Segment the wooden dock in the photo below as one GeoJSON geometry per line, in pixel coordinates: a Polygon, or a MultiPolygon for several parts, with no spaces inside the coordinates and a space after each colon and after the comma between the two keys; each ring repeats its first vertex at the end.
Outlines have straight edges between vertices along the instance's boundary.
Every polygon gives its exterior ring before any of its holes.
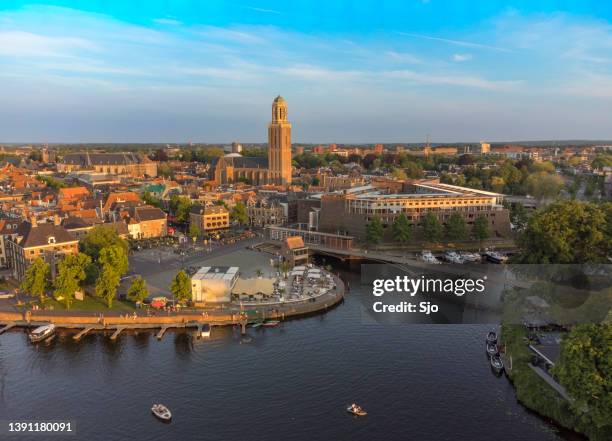
{"type": "Polygon", "coordinates": [[[120,333],[128,327],[124,326],[118,326],[115,331],[111,336],[111,340],[116,340],[120,333]]]}
{"type": "Polygon", "coordinates": [[[7,323],[4,327],[0,329],[0,335],[14,327],[17,326],[17,323],[13,322],[9,323],[7,323]]]}
{"type": "Polygon", "coordinates": [[[85,335],[92,330],[97,329],[96,327],[92,326],[88,327],[87,327],[82,330],[77,334],[73,336],[74,341],[75,340],[79,340],[85,335]]]}
{"type": "Polygon", "coordinates": [[[164,334],[170,326],[162,326],[158,333],[157,332],[156,338],[159,340],[161,340],[164,334]]]}

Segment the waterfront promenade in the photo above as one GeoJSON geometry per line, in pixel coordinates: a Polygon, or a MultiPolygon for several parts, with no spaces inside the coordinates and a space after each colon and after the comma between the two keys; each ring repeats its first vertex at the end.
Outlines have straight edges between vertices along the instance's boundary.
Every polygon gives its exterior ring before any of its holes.
{"type": "Polygon", "coordinates": [[[226,326],[239,325],[244,329],[249,322],[271,319],[282,320],[325,311],[341,302],[345,293],[345,286],[341,279],[334,275],[335,288],[315,298],[280,302],[250,302],[244,305],[237,302],[206,308],[187,308],[178,312],[167,311],[137,312],[126,314],[109,311],[84,312],[80,311],[57,311],[33,310],[19,311],[13,307],[0,310],[0,334],[3,327],[30,327],[51,322],[60,328],[95,331],[106,330],[114,330],[120,332],[125,329],[160,329],[160,336],[168,329],[177,328],[200,327],[204,324],[215,326],[226,326]]]}

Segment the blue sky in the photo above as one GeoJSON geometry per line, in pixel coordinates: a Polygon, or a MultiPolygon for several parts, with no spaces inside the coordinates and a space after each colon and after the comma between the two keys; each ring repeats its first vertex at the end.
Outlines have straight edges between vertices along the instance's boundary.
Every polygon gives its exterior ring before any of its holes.
{"type": "Polygon", "coordinates": [[[544,139],[612,139],[612,6],[602,1],[444,1],[440,0],[366,1],[231,1],[54,1],[42,3],[5,0],[0,6],[0,142],[200,142],[265,142],[272,98],[280,93],[288,100],[294,142],[420,142],[430,133],[433,142],[544,139]]]}

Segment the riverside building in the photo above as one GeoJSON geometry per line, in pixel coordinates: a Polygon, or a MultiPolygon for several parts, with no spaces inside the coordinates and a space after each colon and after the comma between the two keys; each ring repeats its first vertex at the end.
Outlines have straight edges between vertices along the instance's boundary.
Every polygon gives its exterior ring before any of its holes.
{"type": "Polygon", "coordinates": [[[391,240],[392,223],[403,213],[414,227],[415,239],[421,234],[421,220],[428,213],[433,213],[443,225],[453,213],[459,213],[470,227],[478,217],[483,216],[489,221],[490,229],[493,237],[506,236],[510,231],[509,211],[502,206],[503,194],[439,183],[437,180],[420,180],[401,183],[401,191],[397,187],[398,181],[389,181],[387,186],[383,181],[338,192],[321,195],[321,206],[318,216],[318,231],[351,235],[365,240],[367,224],[376,216],[381,220],[385,231],[385,239],[391,240]]]}

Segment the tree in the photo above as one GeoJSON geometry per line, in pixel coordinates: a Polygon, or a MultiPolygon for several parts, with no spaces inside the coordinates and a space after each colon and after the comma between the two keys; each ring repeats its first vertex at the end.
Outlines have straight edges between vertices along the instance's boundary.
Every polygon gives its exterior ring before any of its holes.
{"type": "Polygon", "coordinates": [[[250,221],[247,212],[246,205],[242,202],[237,202],[231,211],[230,216],[232,220],[237,222],[242,225],[242,224],[246,224],[250,221]]]}
{"type": "Polygon", "coordinates": [[[558,195],[564,184],[562,178],[557,175],[542,171],[528,176],[525,183],[527,192],[540,200],[553,198],[558,195]]]}
{"type": "Polygon", "coordinates": [[[191,222],[189,226],[189,236],[195,239],[201,235],[201,231],[199,227],[196,223],[192,222],[191,222]]]}
{"type": "Polygon", "coordinates": [[[117,270],[113,266],[106,264],[103,267],[95,287],[95,295],[106,300],[108,308],[112,308],[112,304],[115,297],[120,282],[121,276],[117,270]]]}
{"type": "Polygon", "coordinates": [[[412,227],[405,214],[403,213],[396,218],[394,222],[392,227],[393,231],[393,238],[398,242],[404,245],[410,242],[412,235],[412,227]]]}
{"type": "Polygon", "coordinates": [[[468,234],[467,225],[463,217],[459,213],[455,212],[452,213],[445,226],[445,234],[448,240],[455,241],[462,241],[468,238],[468,234]]]}
{"type": "Polygon", "coordinates": [[[378,244],[381,240],[383,236],[384,232],[383,226],[381,220],[377,216],[373,216],[366,226],[366,239],[368,243],[374,244],[378,244]]]}
{"type": "Polygon", "coordinates": [[[119,276],[123,275],[128,271],[129,265],[128,259],[127,255],[125,251],[121,246],[117,245],[111,245],[102,249],[99,254],[98,263],[101,268],[103,268],[108,265],[114,268],[118,272],[119,276]]]}
{"type": "Polygon", "coordinates": [[[510,218],[511,222],[516,230],[521,231],[524,229],[527,224],[529,217],[528,213],[523,204],[519,202],[509,205],[510,213],[510,218]]]}
{"type": "Polygon", "coordinates": [[[391,171],[391,175],[395,178],[399,180],[403,180],[407,179],[407,175],[406,175],[405,171],[399,168],[394,167],[391,171]]]}
{"type": "Polygon", "coordinates": [[[81,287],[81,283],[86,279],[86,269],[91,263],[91,258],[87,255],[83,253],[79,253],[75,255],[68,255],[61,260],[58,265],[58,273],[53,283],[55,288],[54,293],[54,297],[58,300],[62,300],[69,310],[74,300],[76,291],[81,287]]]}
{"type": "Polygon", "coordinates": [[[176,301],[180,303],[184,303],[189,300],[191,300],[191,283],[189,278],[185,272],[181,270],[175,277],[172,282],[171,287],[171,291],[176,301]]]}
{"type": "Polygon", "coordinates": [[[111,245],[118,245],[123,248],[127,254],[128,248],[128,242],[120,238],[113,226],[101,225],[93,228],[80,242],[80,250],[84,253],[91,257],[92,261],[98,261],[99,254],[101,249],[111,245]]]}
{"type": "Polygon", "coordinates": [[[517,257],[518,262],[536,264],[553,263],[564,264],[607,263],[607,256],[612,255],[612,203],[603,204],[589,203],[570,200],[571,201],[558,202],[538,210],[531,216],[525,229],[516,241],[523,252],[517,257]]]}
{"type": "Polygon", "coordinates": [[[38,257],[32,263],[25,273],[24,278],[20,286],[22,290],[31,295],[38,296],[42,304],[45,299],[45,293],[48,286],[48,280],[50,276],[50,269],[49,264],[45,262],[42,258],[38,257]]]}
{"type": "Polygon", "coordinates": [[[149,293],[144,280],[141,276],[137,276],[134,280],[128,290],[127,295],[128,299],[136,303],[144,301],[148,297],[149,293]]]}
{"type": "Polygon", "coordinates": [[[490,234],[489,221],[485,216],[481,215],[476,218],[472,230],[472,234],[477,241],[481,242],[489,238],[490,234]]]}
{"type": "Polygon", "coordinates": [[[410,161],[409,161],[404,164],[402,164],[404,168],[404,171],[407,177],[410,178],[415,179],[419,179],[423,177],[423,170],[421,166],[417,163],[410,161]]]}
{"type": "Polygon", "coordinates": [[[423,219],[422,223],[425,241],[430,242],[439,242],[442,237],[443,229],[441,224],[437,217],[431,212],[428,212],[423,219]]]}
{"type": "Polygon", "coordinates": [[[570,404],[577,414],[581,415],[587,424],[591,423],[600,428],[610,424],[612,420],[612,324],[581,324],[574,327],[570,333],[563,338],[561,345],[560,357],[552,372],[574,400],[570,404]]]}
{"type": "Polygon", "coordinates": [[[187,197],[174,194],[170,198],[169,206],[173,213],[177,221],[182,222],[187,222],[189,218],[189,214],[191,209],[192,204],[191,200],[187,197]]]}

